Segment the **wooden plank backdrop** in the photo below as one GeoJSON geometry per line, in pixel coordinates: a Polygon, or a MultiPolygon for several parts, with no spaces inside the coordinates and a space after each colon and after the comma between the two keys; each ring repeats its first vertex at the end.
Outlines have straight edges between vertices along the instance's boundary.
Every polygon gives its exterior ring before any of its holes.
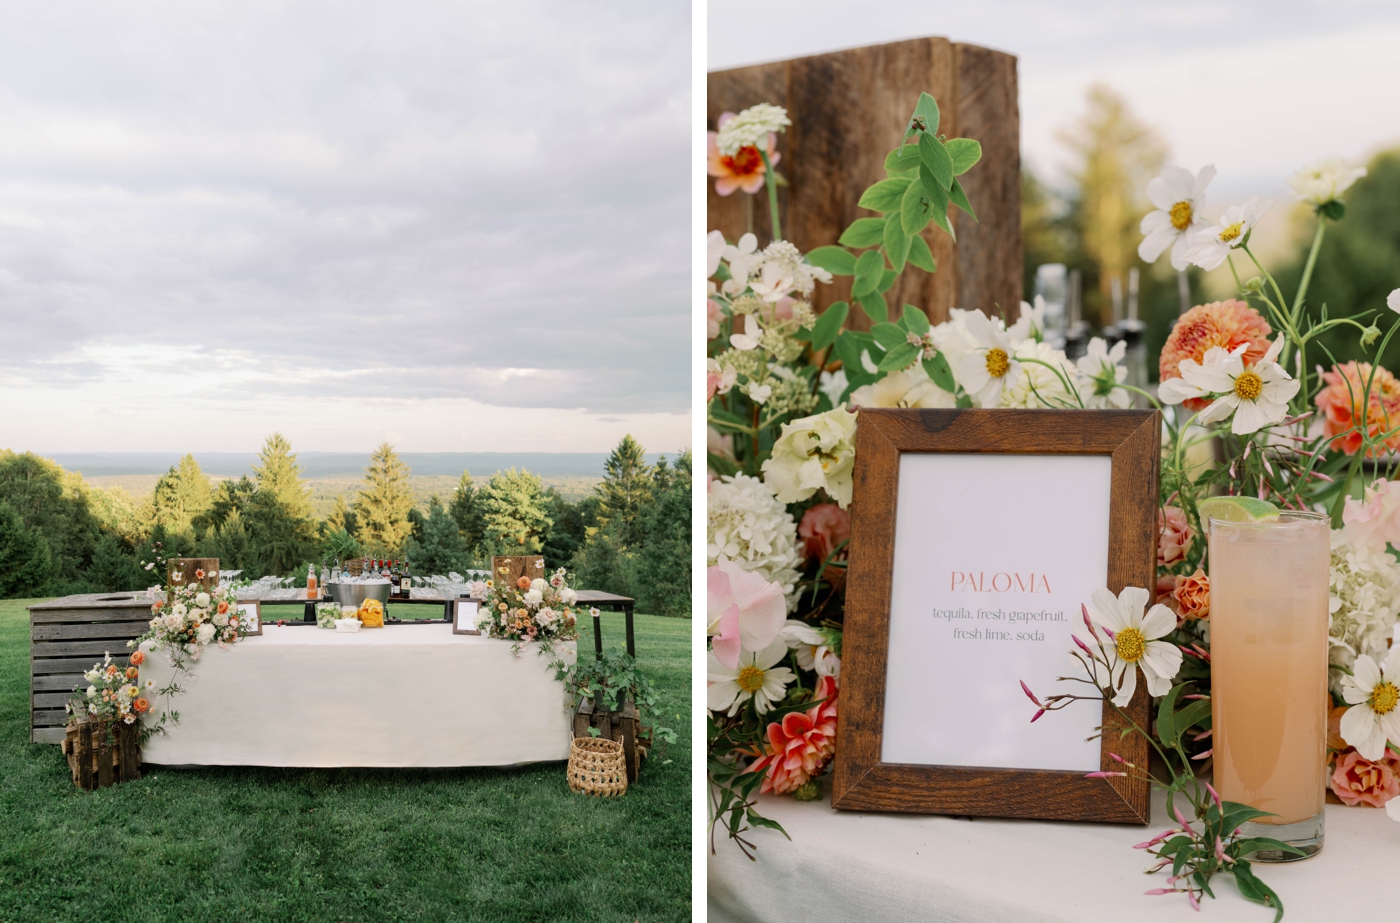
{"type": "Polygon", "coordinates": [[[542,568],[535,565],[543,560],[542,555],[496,556],[492,558],[492,577],[498,584],[502,582],[513,584],[521,576],[527,576],[532,580],[538,577],[547,578],[547,566],[542,568]],[[504,576],[501,572],[503,568],[509,572],[504,576]]]}
{"type": "MultiPolygon", "coordinates": [[[[936,274],[908,267],[886,297],[894,313],[905,302],[923,309],[934,324],[947,319],[948,307],[977,308],[991,315],[1004,308],[1008,322],[1016,318],[1022,294],[1019,134],[1015,56],[934,36],[716,72],[708,74],[707,126],[714,131],[719,114],[766,102],[786,107],[794,124],[778,137],[779,171],[789,184],[778,191],[784,235],[804,252],[833,243],[855,218],[875,213],[856,208],[860,195],[870,185],[884,177],[884,157],[902,141],[900,134],[922,91],[935,96],[941,110],[940,135],[974,138],[982,143],[983,159],[960,179],[979,220],[951,210],[958,244],[932,224],[923,233],[937,262],[936,274]]],[[[751,197],[741,192],[719,197],[708,182],[708,229],[720,229],[731,242],[746,231],[751,197]]],[[[851,276],[817,287],[812,304],[819,311],[837,300],[850,301],[851,276]]],[[[752,224],[763,245],[771,238],[766,192],[760,192],[752,201],[752,224]]],[[[858,330],[870,326],[862,311],[852,309],[848,326],[858,330]]]]}

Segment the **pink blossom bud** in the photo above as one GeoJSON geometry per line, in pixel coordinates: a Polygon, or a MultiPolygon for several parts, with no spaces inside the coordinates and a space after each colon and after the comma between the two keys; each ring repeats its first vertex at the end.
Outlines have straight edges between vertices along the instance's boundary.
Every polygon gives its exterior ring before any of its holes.
{"type": "Polygon", "coordinates": [[[1198,754],[1191,757],[1192,760],[1203,760],[1210,757],[1213,753],[1213,749],[1198,754]]]}
{"type": "Polygon", "coordinates": [[[1204,782],[1205,786],[1214,800],[1217,807],[1223,811],[1223,804],[1219,795],[1208,781],[1204,782]]]}
{"type": "Polygon", "coordinates": [[[1144,892],[1145,895],[1161,895],[1175,893],[1175,889],[1159,888],[1157,889],[1152,889],[1144,892]]]}
{"type": "Polygon", "coordinates": [[[1190,823],[1183,814],[1179,806],[1173,805],[1173,811],[1174,815],[1185,831],[1192,832],[1191,830],[1190,823]]]}
{"type": "Polygon", "coordinates": [[[1072,635],[1072,639],[1078,647],[1079,647],[1092,658],[1096,658],[1094,651],[1090,648],[1080,639],[1076,635],[1072,635]]]}
{"type": "Polygon", "coordinates": [[[1194,910],[1198,912],[1200,911],[1200,907],[1199,902],[1194,892],[1188,890],[1188,900],[1194,910]]]}
{"type": "Polygon", "coordinates": [[[1021,687],[1029,699],[1038,706],[1043,708],[1042,704],[1036,697],[1024,681],[1020,681],[1021,687]]]}
{"type": "Polygon", "coordinates": [[[1033,717],[1030,722],[1033,723],[1046,713],[1047,709],[1042,707],[1033,717]]]}
{"type": "Polygon", "coordinates": [[[1217,841],[1215,847],[1215,854],[1219,861],[1223,864],[1229,861],[1224,851],[1222,838],[1217,837],[1217,841]]]}

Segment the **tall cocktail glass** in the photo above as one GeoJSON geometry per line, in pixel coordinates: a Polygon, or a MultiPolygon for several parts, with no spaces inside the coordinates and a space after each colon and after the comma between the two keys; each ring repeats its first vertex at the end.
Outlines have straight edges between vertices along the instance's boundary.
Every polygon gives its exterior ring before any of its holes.
{"type": "Polygon", "coordinates": [[[1245,825],[1243,835],[1272,837],[1303,851],[1303,857],[1272,849],[1250,857],[1262,861],[1287,861],[1316,854],[1323,845],[1330,548],[1330,522],[1324,514],[1285,510],[1275,522],[1229,522],[1213,519],[1208,523],[1214,784],[1221,797],[1275,814],[1245,825]]]}

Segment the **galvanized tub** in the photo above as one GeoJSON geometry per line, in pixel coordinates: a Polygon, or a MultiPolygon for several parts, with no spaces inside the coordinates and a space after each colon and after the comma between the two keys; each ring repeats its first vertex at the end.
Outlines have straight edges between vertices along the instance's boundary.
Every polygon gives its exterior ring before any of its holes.
{"type": "Polygon", "coordinates": [[[326,587],[333,601],[340,605],[358,607],[365,599],[376,599],[387,606],[392,588],[388,579],[379,581],[349,583],[329,582],[326,587]]]}

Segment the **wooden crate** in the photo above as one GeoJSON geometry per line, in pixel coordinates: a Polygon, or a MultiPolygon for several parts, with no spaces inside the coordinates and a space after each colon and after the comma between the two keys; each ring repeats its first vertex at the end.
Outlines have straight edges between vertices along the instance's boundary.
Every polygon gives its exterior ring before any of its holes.
{"type": "Polygon", "coordinates": [[[593,701],[586,699],[580,703],[574,717],[573,737],[589,737],[589,727],[597,728],[601,737],[620,742],[623,747],[629,785],[636,782],[640,767],[646,756],[650,744],[649,729],[640,725],[639,715],[633,702],[629,699],[620,711],[595,710],[593,701]]]}
{"type": "Polygon", "coordinates": [[[75,785],[84,790],[91,790],[141,778],[139,749],[137,739],[137,725],[78,719],[68,726],[60,747],[68,760],[75,785]]]}
{"type": "Polygon", "coordinates": [[[31,626],[31,742],[59,744],[65,739],[68,717],[64,707],[72,690],[83,682],[82,673],[103,659],[104,653],[110,652],[115,663],[124,668],[128,663],[129,649],[126,642],[143,634],[148,627],[153,599],[143,593],[81,594],[47,601],[29,607],[31,626]]]}

